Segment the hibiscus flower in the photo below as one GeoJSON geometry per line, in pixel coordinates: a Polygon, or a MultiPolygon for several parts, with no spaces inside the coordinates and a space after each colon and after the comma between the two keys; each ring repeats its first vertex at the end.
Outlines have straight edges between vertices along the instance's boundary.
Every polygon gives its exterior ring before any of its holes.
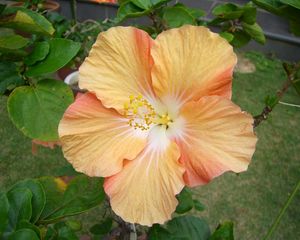
{"type": "Polygon", "coordinates": [[[237,60],[232,48],[223,38],[204,27],[186,26],[162,32],[154,41],[146,32],[133,27],[114,27],[100,34],[89,55],[79,69],[79,87],[89,91],[75,100],[66,111],[59,125],[59,133],[64,155],[77,171],[93,176],[105,177],[104,190],[109,197],[113,211],[128,222],[151,226],[154,223],[163,223],[170,218],[178,203],[176,196],[186,185],[192,187],[205,184],[226,171],[242,172],[246,170],[254,152],[257,139],[253,131],[253,118],[230,101],[233,68],[237,60]]]}

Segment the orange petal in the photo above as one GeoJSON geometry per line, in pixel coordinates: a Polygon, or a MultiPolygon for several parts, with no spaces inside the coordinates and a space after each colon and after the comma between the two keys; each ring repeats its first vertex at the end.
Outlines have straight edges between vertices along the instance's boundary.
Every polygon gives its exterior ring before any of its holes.
{"type": "Polygon", "coordinates": [[[218,96],[202,97],[198,102],[189,102],[183,107],[182,114],[186,121],[185,130],[185,135],[178,143],[181,149],[181,157],[180,161],[185,165],[186,171],[184,178],[187,185],[194,186],[205,184],[215,177],[216,177],[227,171],[241,172],[246,170],[249,164],[255,150],[255,146],[257,139],[253,131],[253,118],[248,114],[241,111],[239,107],[234,104],[229,100],[218,96]]]}
{"type": "Polygon", "coordinates": [[[129,126],[127,121],[114,110],[103,107],[100,101],[92,93],[86,93],[76,99],[74,103],[67,109],[59,125],[59,135],[64,155],[77,171],[82,172],[90,176],[110,176],[120,171],[123,166],[123,159],[133,159],[142,151],[146,144],[146,135],[135,130],[129,126]]]}
{"type": "Polygon", "coordinates": [[[105,180],[104,188],[109,197],[113,211],[127,222],[136,223],[149,226],[155,223],[163,223],[170,218],[178,203],[175,196],[181,191],[184,185],[182,177],[184,170],[178,162],[179,152],[177,145],[173,142],[169,142],[166,144],[161,144],[159,140],[167,136],[161,137],[155,132],[156,139],[135,159],[126,163],[123,170],[119,173],[105,180]]]}
{"type": "Polygon", "coordinates": [[[203,96],[213,95],[217,95],[231,98],[231,82],[233,69],[237,59],[230,44],[224,39],[217,34],[211,32],[208,28],[196,26],[185,25],[179,28],[166,31],[160,34],[157,38],[151,50],[151,54],[154,61],[154,65],[152,71],[152,79],[155,92],[160,96],[169,95],[186,101],[191,99],[196,100],[203,96]]]}
{"type": "Polygon", "coordinates": [[[114,27],[100,34],[89,55],[79,69],[79,84],[80,88],[89,90],[91,92],[95,93],[102,102],[105,107],[110,108],[112,107],[121,112],[123,111],[124,102],[128,102],[130,95],[144,95],[151,94],[152,90],[151,83],[150,68],[152,64],[152,60],[150,54],[150,49],[153,39],[145,32],[133,27],[114,27]]]}

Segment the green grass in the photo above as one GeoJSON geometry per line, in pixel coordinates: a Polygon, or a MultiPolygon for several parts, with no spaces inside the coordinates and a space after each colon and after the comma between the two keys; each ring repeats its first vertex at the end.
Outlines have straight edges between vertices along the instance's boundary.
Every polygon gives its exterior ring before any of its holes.
{"type": "MultiPolygon", "coordinates": [[[[208,207],[200,215],[205,217],[214,230],[219,221],[232,220],[235,224],[235,234],[237,240],[251,240],[262,239],[296,184],[300,177],[300,109],[278,104],[268,121],[262,123],[256,130],[259,139],[254,157],[247,172],[238,175],[231,173],[227,173],[205,186],[194,189],[195,195],[208,207]]],[[[0,190],[6,189],[18,180],[26,178],[53,174],[58,169],[66,164],[59,149],[53,150],[40,148],[37,156],[31,155],[31,141],[16,130],[8,118],[6,108],[6,97],[1,97],[0,102],[0,190]]],[[[268,59],[258,53],[249,53],[245,55],[256,64],[257,72],[249,74],[235,74],[233,89],[233,100],[245,110],[254,115],[259,114],[263,107],[265,96],[273,94],[280,88],[285,79],[285,75],[278,60],[268,59]]],[[[300,194],[298,193],[283,218],[278,228],[271,239],[278,240],[294,240],[300,237],[300,194]]],[[[284,97],[283,101],[300,105],[300,99],[292,87],[284,97]]],[[[95,209],[92,214],[84,215],[94,222],[98,217],[99,211],[95,209]]]]}

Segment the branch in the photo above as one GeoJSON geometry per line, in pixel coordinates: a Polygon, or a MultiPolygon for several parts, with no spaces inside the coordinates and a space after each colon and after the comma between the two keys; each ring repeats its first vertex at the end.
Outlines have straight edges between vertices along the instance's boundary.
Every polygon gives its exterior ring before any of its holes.
{"type": "Polygon", "coordinates": [[[270,105],[266,105],[260,114],[254,117],[254,122],[253,124],[254,128],[256,127],[262,122],[267,119],[269,115],[273,110],[277,104],[281,99],[287,91],[292,84],[295,77],[296,72],[298,71],[300,67],[300,63],[296,64],[295,64],[291,67],[289,64],[285,63],[283,63],[283,67],[286,73],[287,77],[287,79],[280,90],[277,91],[276,98],[276,103],[271,106],[270,105]]]}
{"type": "Polygon", "coordinates": [[[263,240],[271,239],[270,238],[271,236],[276,229],[280,222],[287,209],[300,188],[300,180],[299,180],[294,189],[291,195],[290,195],[286,201],[286,202],[280,211],[277,217],[272,225],[268,231],[267,235],[265,236],[263,240]]]}

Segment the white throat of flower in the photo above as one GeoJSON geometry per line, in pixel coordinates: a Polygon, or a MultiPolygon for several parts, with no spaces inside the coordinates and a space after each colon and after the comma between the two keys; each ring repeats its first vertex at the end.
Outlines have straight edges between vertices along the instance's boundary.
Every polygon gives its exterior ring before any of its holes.
{"type": "Polygon", "coordinates": [[[145,99],[142,95],[134,96],[134,95],[129,96],[129,101],[124,104],[124,115],[128,120],[128,124],[135,129],[144,131],[148,130],[154,126],[158,126],[162,129],[164,129],[169,137],[180,134],[183,124],[183,119],[178,115],[179,113],[180,104],[172,98],[164,98],[162,102],[158,101],[154,101],[145,99]]]}

